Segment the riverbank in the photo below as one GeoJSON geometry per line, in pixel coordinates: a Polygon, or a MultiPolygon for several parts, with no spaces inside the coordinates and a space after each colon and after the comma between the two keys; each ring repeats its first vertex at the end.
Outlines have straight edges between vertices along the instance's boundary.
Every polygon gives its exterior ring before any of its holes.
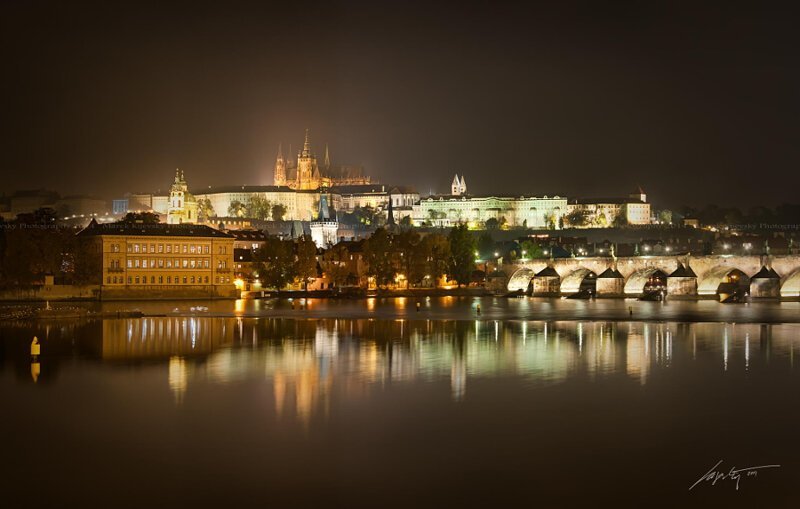
{"type": "MultiPolygon", "coordinates": [[[[350,319],[398,320],[491,321],[523,320],[552,322],[567,321],[611,322],[715,322],[738,323],[800,323],[800,302],[756,302],[744,304],[723,304],[710,300],[651,302],[632,299],[622,300],[597,299],[593,300],[580,300],[532,297],[512,298],[485,296],[427,296],[418,298],[405,296],[384,296],[361,299],[288,298],[271,298],[229,301],[173,301],[101,302],[73,304],[87,309],[83,319],[148,318],[162,317],[173,318],[226,318],[230,317],[329,320],[350,319]]],[[[15,318],[19,320],[44,321],[29,314],[15,318]]]]}

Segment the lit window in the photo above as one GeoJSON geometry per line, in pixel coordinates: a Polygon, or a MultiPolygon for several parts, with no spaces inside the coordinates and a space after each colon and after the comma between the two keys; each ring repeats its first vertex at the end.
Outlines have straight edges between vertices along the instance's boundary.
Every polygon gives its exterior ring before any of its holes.
{"type": "Polygon", "coordinates": [[[167,253],[171,253],[172,251],[172,245],[167,244],[166,247],[166,251],[167,253]]]}
{"type": "Polygon", "coordinates": [[[187,268],[188,266],[188,259],[183,259],[182,262],[182,266],[183,268],[187,268]]]}
{"type": "Polygon", "coordinates": [[[188,280],[187,276],[183,276],[183,284],[187,284],[187,278],[188,280]]]}
{"type": "Polygon", "coordinates": [[[159,244],[158,247],[158,253],[163,253],[164,251],[164,246],[163,244],[159,244]]]}
{"type": "Polygon", "coordinates": [[[171,259],[167,259],[166,262],[166,267],[168,268],[172,268],[172,261],[171,259]]]}

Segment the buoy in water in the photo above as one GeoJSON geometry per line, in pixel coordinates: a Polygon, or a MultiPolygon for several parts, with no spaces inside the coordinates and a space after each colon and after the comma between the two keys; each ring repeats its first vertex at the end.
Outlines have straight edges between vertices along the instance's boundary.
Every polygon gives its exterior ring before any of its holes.
{"type": "Polygon", "coordinates": [[[41,348],[41,346],[36,336],[34,336],[30,347],[30,351],[31,357],[36,358],[38,358],[40,354],[41,348]]]}

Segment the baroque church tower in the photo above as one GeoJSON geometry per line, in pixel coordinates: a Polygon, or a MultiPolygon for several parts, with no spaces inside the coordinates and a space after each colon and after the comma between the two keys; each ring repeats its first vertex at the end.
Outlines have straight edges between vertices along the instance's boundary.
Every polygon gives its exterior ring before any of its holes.
{"type": "Polygon", "coordinates": [[[167,224],[197,223],[198,205],[196,199],[188,190],[188,185],[182,171],[176,169],[174,181],[170,189],[169,201],[167,215],[167,224]]]}

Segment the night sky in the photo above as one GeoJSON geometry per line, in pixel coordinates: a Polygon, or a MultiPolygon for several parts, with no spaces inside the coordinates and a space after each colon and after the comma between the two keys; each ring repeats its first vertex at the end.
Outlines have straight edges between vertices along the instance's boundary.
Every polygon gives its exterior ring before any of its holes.
{"type": "Polygon", "coordinates": [[[379,182],[414,185],[421,193],[448,190],[453,173],[465,174],[470,192],[578,196],[625,195],[640,183],[658,205],[704,204],[743,205],[796,202],[800,178],[800,62],[796,18],[788,12],[756,6],[699,7],[695,2],[658,7],[653,3],[549,2],[544,6],[510,3],[431,5],[427,2],[286,2],[282,4],[221,2],[205,7],[196,2],[166,5],[162,2],[47,2],[4,0],[0,6],[3,53],[2,192],[46,186],[66,194],[97,194],[110,198],[126,192],[166,189],[177,166],[184,170],[192,188],[230,184],[269,184],[278,142],[298,148],[307,126],[319,156],[328,142],[334,163],[361,164],[379,182]]]}

